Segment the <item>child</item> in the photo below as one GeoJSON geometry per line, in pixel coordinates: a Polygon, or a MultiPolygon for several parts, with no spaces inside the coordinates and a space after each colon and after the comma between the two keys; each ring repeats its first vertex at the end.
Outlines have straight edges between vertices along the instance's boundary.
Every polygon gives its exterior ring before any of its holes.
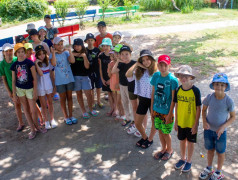
{"type": "Polygon", "coordinates": [[[47,31],[47,39],[51,40],[53,43],[53,39],[56,37],[57,37],[58,32],[59,33],[57,28],[52,25],[51,23],[51,19],[50,15],[45,15],[44,18],[45,23],[45,27],[47,31]]]}
{"type": "Polygon", "coordinates": [[[64,48],[63,43],[63,39],[59,37],[55,37],[53,41],[54,47],[53,49],[52,47],[52,54],[50,55],[51,63],[54,67],[55,73],[55,81],[56,89],[60,96],[60,102],[62,111],[64,116],[64,120],[67,125],[69,125],[77,123],[77,119],[72,116],[73,107],[72,92],[74,88],[74,78],[70,67],[70,63],[74,63],[75,61],[74,57],[71,51],[71,48],[65,49],[64,48]],[[66,100],[68,103],[68,108],[69,114],[67,113],[66,104],[66,100]]]}
{"type": "Polygon", "coordinates": [[[232,99],[224,92],[230,91],[230,86],[227,75],[223,73],[218,73],[214,75],[211,85],[210,83],[210,88],[214,90],[214,93],[207,95],[203,102],[202,114],[204,133],[204,139],[205,147],[207,150],[207,158],[208,164],[206,168],[201,172],[199,177],[202,179],[206,179],[211,174],[210,180],[219,180],[225,178],[221,171],[225,158],[227,131],[227,127],[233,123],[235,119],[235,112],[234,103],[232,99]],[[214,172],[212,169],[212,164],[214,156],[215,151],[217,152],[218,160],[217,170],[214,172]],[[207,112],[208,109],[208,114],[207,112]]]}
{"type": "Polygon", "coordinates": [[[36,52],[36,55],[35,55],[37,59],[35,63],[36,68],[37,72],[37,84],[38,96],[40,101],[42,114],[43,116],[43,120],[45,124],[45,128],[47,129],[56,128],[58,125],[54,118],[54,111],[52,99],[53,87],[52,80],[50,75],[53,68],[53,67],[49,62],[48,55],[47,57],[47,52],[45,51],[43,46],[40,45],[35,48],[36,52]],[[48,120],[47,111],[47,105],[48,103],[48,107],[50,116],[50,121],[48,120]]]}
{"type": "MultiPolygon", "coordinates": [[[[130,123],[133,117],[132,116],[132,108],[130,102],[129,94],[128,91],[135,93],[134,92],[134,81],[130,82],[129,83],[126,77],[126,73],[130,67],[134,65],[136,62],[131,60],[131,49],[127,46],[122,46],[119,53],[120,55],[120,61],[117,61],[114,66],[112,70],[112,73],[119,73],[119,79],[121,98],[123,106],[126,116],[123,121],[122,126],[125,126],[130,123]]],[[[134,100],[133,108],[134,107],[133,111],[134,110],[136,110],[137,106],[137,96],[132,102],[131,100],[132,104],[134,100]]]]}
{"type": "MultiPolygon", "coordinates": [[[[152,76],[157,70],[156,64],[151,52],[148,50],[142,50],[140,53],[140,58],[139,58],[137,63],[135,64],[127,71],[126,76],[131,79],[135,80],[135,87],[134,94],[138,96],[139,102],[139,104],[136,111],[135,120],[135,124],[136,128],[140,133],[142,137],[136,144],[136,146],[141,147],[146,149],[146,148],[150,147],[153,143],[153,138],[156,132],[156,130],[153,123],[152,122],[151,132],[149,137],[146,135],[145,130],[147,126],[147,115],[146,117],[147,112],[151,107],[151,100],[152,86],[150,85],[150,81],[152,76]],[[143,121],[144,123],[144,128],[143,125],[143,121]]],[[[133,125],[130,129],[131,132],[133,127],[133,125]]]]}
{"type": "Polygon", "coordinates": [[[94,44],[94,47],[100,48],[99,47],[101,44],[103,39],[106,38],[110,38],[112,42],[113,38],[111,34],[106,32],[107,30],[106,23],[104,21],[100,21],[97,25],[98,30],[100,34],[96,36],[96,40],[94,44]]]}
{"type": "Polygon", "coordinates": [[[43,46],[47,53],[47,55],[51,55],[50,54],[49,46],[44,42],[43,42],[39,39],[39,35],[37,30],[36,29],[32,29],[29,34],[29,35],[33,42],[34,43],[32,43],[34,50],[36,46],[41,45],[43,46]]]}
{"type": "Polygon", "coordinates": [[[12,81],[13,99],[16,103],[17,101],[18,96],[23,107],[26,118],[31,129],[31,131],[29,134],[29,139],[31,139],[35,138],[36,134],[36,130],[46,134],[47,130],[46,129],[42,129],[38,126],[37,117],[36,101],[37,97],[37,86],[36,73],[35,69],[34,64],[31,60],[25,58],[26,53],[26,49],[25,49],[23,44],[19,43],[14,46],[15,56],[17,56],[17,61],[13,63],[11,67],[12,73],[12,81]]]}
{"type": "Polygon", "coordinates": [[[98,56],[100,52],[100,50],[96,47],[94,47],[94,44],[96,40],[94,37],[95,36],[91,33],[88,33],[84,42],[88,44],[88,47],[86,48],[87,52],[88,59],[90,64],[90,72],[89,77],[91,81],[91,85],[92,89],[91,91],[92,97],[92,104],[94,104],[94,87],[96,87],[97,101],[97,102],[98,103],[94,105],[95,109],[97,104],[98,105],[99,108],[103,108],[103,103],[101,103],[101,97],[100,99],[102,84],[100,76],[99,67],[98,56]]]}
{"type": "Polygon", "coordinates": [[[200,115],[201,111],[201,98],[200,91],[197,87],[193,85],[193,81],[195,77],[192,73],[192,68],[187,65],[181,65],[175,75],[180,81],[182,85],[178,87],[176,91],[174,96],[175,108],[175,122],[174,129],[178,132],[177,135],[180,142],[180,150],[181,158],[175,165],[175,169],[181,169],[182,167],[182,172],[188,172],[191,170],[192,162],[192,157],[194,149],[194,145],[197,140],[197,133],[199,122],[200,115]],[[187,160],[186,157],[186,148],[187,150],[187,160]]]}
{"type": "Polygon", "coordinates": [[[24,46],[26,50],[26,58],[30,59],[32,62],[35,62],[36,58],[35,56],[35,52],[33,51],[33,47],[31,43],[25,43],[24,46]]]}
{"type": "Polygon", "coordinates": [[[26,42],[26,40],[23,35],[20,35],[16,37],[16,44],[19,43],[25,44],[26,42]]]}
{"type": "MultiPolygon", "coordinates": [[[[11,65],[15,62],[17,61],[17,57],[14,57],[13,54],[13,45],[7,43],[3,45],[2,49],[3,51],[3,55],[4,59],[0,62],[0,76],[2,76],[2,79],[5,87],[8,93],[9,97],[13,100],[12,83],[12,73],[10,69],[11,65]]],[[[16,100],[17,101],[13,101],[14,103],[16,113],[18,121],[18,126],[16,130],[19,132],[23,130],[25,126],[23,122],[22,117],[21,105],[18,97],[16,100]]]]}
{"type": "Polygon", "coordinates": [[[38,32],[40,41],[42,41],[46,43],[47,43],[47,44],[49,48],[50,50],[53,45],[52,41],[48,39],[47,39],[46,35],[47,37],[47,30],[44,26],[40,26],[38,29],[38,32]]]}
{"type": "Polygon", "coordinates": [[[89,63],[88,59],[86,55],[86,48],[84,47],[83,40],[79,38],[75,39],[74,38],[73,49],[73,55],[75,59],[75,63],[71,64],[72,73],[73,73],[75,81],[74,90],[75,92],[76,90],[77,98],[77,99],[83,114],[83,118],[87,119],[91,117],[89,115],[86,111],[84,104],[83,97],[83,92],[81,91],[84,91],[85,95],[86,95],[89,109],[92,116],[97,116],[98,114],[98,112],[92,109],[92,105],[91,86],[91,82],[88,76],[89,72],[88,70],[89,68],[89,63]]]}
{"type": "Polygon", "coordinates": [[[129,46],[132,52],[133,50],[133,49],[129,44],[124,41],[122,41],[122,33],[119,31],[115,31],[113,34],[113,40],[112,44],[114,48],[117,44],[123,44],[121,45],[129,46]]]}
{"type": "MultiPolygon", "coordinates": [[[[28,24],[27,23],[27,27],[26,32],[29,34],[32,29],[35,29],[35,25],[32,23],[28,24]]],[[[31,36],[29,36],[25,38],[26,42],[31,43],[33,42],[30,37],[31,36]]]]}
{"type": "Polygon", "coordinates": [[[154,73],[154,74],[151,80],[151,83],[153,87],[152,89],[152,93],[151,104],[153,108],[151,108],[151,116],[156,128],[159,132],[159,136],[162,147],[162,150],[156,153],[154,157],[156,159],[161,159],[165,161],[169,160],[173,154],[173,150],[171,144],[171,138],[170,134],[172,130],[173,126],[173,111],[175,103],[173,101],[174,97],[174,93],[176,89],[178,86],[178,81],[176,77],[171,73],[170,74],[169,69],[171,65],[171,61],[169,56],[167,55],[161,55],[158,59],[158,64],[157,64],[159,72],[154,73]]]}
{"type": "Polygon", "coordinates": [[[107,112],[107,116],[115,116],[116,112],[116,109],[114,109],[114,103],[116,103],[113,98],[111,89],[110,88],[110,79],[107,72],[108,66],[111,60],[110,59],[109,51],[110,52],[112,47],[112,43],[110,38],[104,38],[101,45],[99,46],[101,47],[103,52],[99,55],[99,59],[100,75],[102,82],[102,89],[103,91],[107,91],[108,93],[110,108],[111,108],[109,112],[107,112]]]}

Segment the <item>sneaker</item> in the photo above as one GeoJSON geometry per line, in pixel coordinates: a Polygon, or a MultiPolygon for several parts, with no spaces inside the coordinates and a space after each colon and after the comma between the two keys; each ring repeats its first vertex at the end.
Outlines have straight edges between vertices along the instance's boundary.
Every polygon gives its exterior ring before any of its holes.
{"type": "Polygon", "coordinates": [[[47,129],[51,129],[51,126],[49,121],[46,121],[45,124],[45,128],[47,129]]]}
{"type": "Polygon", "coordinates": [[[203,172],[200,173],[199,178],[202,179],[207,179],[208,176],[212,174],[213,174],[214,171],[211,169],[210,171],[207,167],[205,168],[204,168],[203,172]]]}
{"type": "Polygon", "coordinates": [[[78,120],[74,117],[71,117],[70,119],[74,125],[75,124],[76,124],[78,120]]]}
{"type": "Polygon", "coordinates": [[[72,122],[70,118],[66,118],[65,120],[64,118],[65,123],[68,125],[72,125],[72,122]]]}
{"type": "Polygon", "coordinates": [[[180,159],[175,165],[176,166],[174,166],[176,170],[177,168],[177,170],[182,168],[185,164],[186,162],[184,160],[180,159]]]}
{"type": "Polygon", "coordinates": [[[192,163],[186,162],[182,169],[182,172],[189,172],[191,169],[192,163]]]}
{"type": "Polygon", "coordinates": [[[54,121],[56,120],[54,119],[52,120],[51,121],[51,126],[52,128],[56,128],[58,126],[58,122],[54,121]]]}
{"type": "Polygon", "coordinates": [[[53,97],[54,102],[55,101],[59,100],[59,96],[57,92],[53,97]]]}
{"type": "Polygon", "coordinates": [[[108,95],[106,95],[104,96],[105,100],[108,100],[108,95]]]}
{"type": "Polygon", "coordinates": [[[129,128],[128,128],[127,132],[128,134],[132,134],[136,132],[137,130],[137,129],[134,124],[129,128]]]}
{"type": "Polygon", "coordinates": [[[142,136],[138,130],[136,130],[134,134],[135,136],[141,138],[139,137],[143,137],[142,136]]]}
{"type": "Polygon", "coordinates": [[[221,173],[217,174],[215,171],[209,179],[210,180],[220,180],[224,178],[224,175],[221,173]]]}
{"type": "Polygon", "coordinates": [[[94,110],[88,113],[92,114],[91,115],[95,117],[98,116],[99,113],[97,113],[99,112],[94,110]]]}

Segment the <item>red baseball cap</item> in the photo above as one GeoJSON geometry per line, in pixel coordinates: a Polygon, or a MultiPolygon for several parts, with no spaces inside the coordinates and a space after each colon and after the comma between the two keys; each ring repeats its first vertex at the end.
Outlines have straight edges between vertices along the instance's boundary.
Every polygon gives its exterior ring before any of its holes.
{"type": "Polygon", "coordinates": [[[169,56],[167,55],[161,55],[160,57],[159,55],[158,62],[158,63],[163,62],[167,64],[168,65],[172,64],[171,63],[171,60],[169,56]]]}

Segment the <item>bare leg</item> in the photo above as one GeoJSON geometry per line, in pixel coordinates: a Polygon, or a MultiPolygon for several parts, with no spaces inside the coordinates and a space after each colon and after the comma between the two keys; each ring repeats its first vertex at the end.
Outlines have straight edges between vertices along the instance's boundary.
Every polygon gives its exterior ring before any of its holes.
{"type": "Polygon", "coordinates": [[[101,88],[96,88],[97,99],[97,103],[100,104],[101,104],[101,88]]]}
{"type": "Polygon", "coordinates": [[[152,141],[155,135],[157,130],[156,130],[154,125],[154,121],[152,121],[152,124],[150,134],[148,140],[151,141],[152,141]]]}
{"type": "Polygon", "coordinates": [[[111,109],[110,112],[113,112],[114,109],[112,108],[114,107],[113,104],[114,102],[113,101],[112,92],[108,92],[109,104],[111,109]]]}
{"type": "Polygon", "coordinates": [[[159,131],[159,136],[162,147],[161,153],[162,152],[163,153],[167,150],[167,146],[166,141],[163,135],[164,135],[160,129],[159,131]]]}
{"type": "Polygon", "coordinates": [[[46,97],[47,95],[48,108],[51,120],[55,119],[54,118],[54,112],[53,101],[52,94],[47,94],[46,97]]]}
{"type": "Polygon", "coordinates": [[[12,101],[14,102],[15,110],[18,120],[19,126],[23,126],[24,125],[23,121],[22,116],[21,104],[19,98],[18,98],[17,102],[12,101]]]}
{"type": "Polygon", "coordinates": [[[117,105],[119,113],[120,116],[124,116],[125,114],[123,106],[121,100],[121,96],[118,92],[117,97],[117,105]]]}
{"type": "Polygon", "coordinates": [[[78,91],[76,91],[78,103],[79,103],[81,110],[83,114],[86,113],[86,110],[84,105],[83,96],[82,90],[78,91]]]}
{"type": "Polygon", "coordinates": [[[73,91],[67,91],[66,93],[68,104],[69,117],[72,117],[73,105],[72,92],[73,91]]]}
{"type": "Polygon", "coordinates": [[[180,140],[180,149],[181,159],[185,161],[186,159],[186,148],[187,140],[186,139],[184,140],[180,140]]]}
{"type": "Polygon", "coordinates": [[[39,130],[40,128],[38,124],[37,118],[38,120],[37,109],[35,100],[31,99],[27,99],[30,109],[30,110],[32,114],[32,120],[36,129],[39,130]]]}
{"type": "Polygon", "coordinates": [[[137,99],[133,100],[129,100],[131,101],[133,114],[134,120],[135,122],[137,108],[138,107],[138,103],[137,99]]]}
{"type": "Polygon", "coordinates": [[[113,102],[113,106],[114,112],[113,112],[115,115],[118,111],[117,102],[117,92],[112,92],[113,102]]]}
{"type": "Polygon", "coordinates": [[[211,149],[213,150],[208,150],[207,152],[207,156],[208,166],[212,166],[213,159],[214,157],[215,149],[211,149]]]}
{"type": "Polygon", "coordinates": [[[217,170],[221,171],[222,169],[223,164],[225,159],[225,153],[219,154],[221,153],[217,153],[218,157],[218,161],[217,170]]]}
{"type": "Polygon", "coordinates": [[[140,133],[141,134],[143,139],[145,140],[147,137],[146,132],[145,134],[145,129],[142,124],[143,124],[143,122],[145,115],[141,115],[136,113],[135,118],[135,125],[137,129],[140,133]]]}
{"type": "Polygon", "coordinates": [[[59,93],[60,97],[61,110],[62,110],[65,120],[67,118],[69,118],[66,107],[66,92],[62,93],[59,93]]]}
{"type": "Polygon", "coordinates": [[[46,121],[50,121],[48,120],[47,111],[47,105],[46,101],[45,96],[39,96],[39,99],[41,104],[41,108],[43,119],[44,124],[46,121]]]}
{"type": "Polygon", "coordinates": [[[36,102],[36,106],[37,114],[38,118],[37,118],[38,120],[39,117],[40,121],[41,126],[43,122],[44,123],[43,117],[40,109],[37,103],[36,102]]]}
{"type": "Polygon", "coordinates": [[[173,151],[171,144],[172,145],[171,135],[169,134],[163,134],[163,136],[167,146],[167,150],[165,150],[169,153],[172,153],[173,151]]]}
{"type": "Polygon", "coordinates": [[[89,90],[91,91],[92,101],[93,106],[95,103],[94,90],[94,89],[89,90]]]}
{"type": "Polygon", "coordinates": [[[194,151],[194,143],[187,141],[188,152],[187,155],[187,160],[190,164],[192,160],[192,156],[194,151]]]}
{"type": "Polygon", "coordinates": [[[88,105],[90,112],[92,112],[93,111],[92,106],[93,106],[92,101],[92,99],[91,90],[84,90],[84,92],[86,96],[88,105]]]}

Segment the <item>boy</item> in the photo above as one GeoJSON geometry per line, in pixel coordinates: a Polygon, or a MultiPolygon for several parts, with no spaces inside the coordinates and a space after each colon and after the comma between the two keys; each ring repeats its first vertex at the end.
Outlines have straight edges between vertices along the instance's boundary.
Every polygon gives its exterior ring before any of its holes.
{"type": "Polygon", "coordinates": [[[177,136],[180,141],[180,148],[181,158],[175,165],[175,169],[181,169],[182,167],[182,172],[189,172],[191,169],[192,163],[191,161],[194,149],[194,144],[196,143],[198,126],[199,125],[199,121],[201,110],[201,98],[200,91],[197,87],[193,85],[193,81],[195,77],[192,73],[192,68],[187,65],[182,65],[175,74],[175,75],[180,81],[182,85],[177,89],[174,96],[175,108],[175,124],[174,129],[178,132],[177,136]],[[187,160],[186,157],[186,147],[187,149],[187,160]]]}
{"type": "Polygon", "coordinates": [[[106,38],[110,38],[111,40],[112,41],[113,41],[113,37],[112,34],[106,32],[107,30],[106,23],[104,21],[100,21],[97,25],[98,30],[100,34],[96,36],[96,40],[94,44],[94,48],[95,47],[99,48],[100,44],[101,44],[103,39],[106,38]]]}
{"type": "Polygon", "coordinates": [[[156,153],[154,156],[155,159],[161,159],[165,161],[169,160],[173,154],[173,150],[171,144],[171,138],[170,134],[172,130],[173,126],[173,111],[175,103],[173,102],[175,90],[177,89],[178,85],[178,80],[173,74],[168,71],[171,65],[171,61],[169,55],[161,55],[158,59],[158,64],[157,64],[159,72],[154,73],[151,80],[151,85],[153,86],[152,90],[151,105],[151,112],[152,120],[155,124],[155,128],[159,131],[159,136],[162,147],[162,150],[156,153]]]}
{"type": "Polygon", "coordinates": [[[123,45],[131,47],[130,48],[132,52],[133,50],[132,46],[131,46],[127,43],[125,41],[121,41],[122,39],[122,33],[119,31],[115,31],[113,34],[113,40],[112,44],[114,48],[118,43],[119,45],[119,43],[123,45]]]}
{"type": "Polygon", "coordinates": [[[230,91],[230,85],[228,81],[227,75],[223,73],[218,73],[214,75],[211,85],[210,83],[210,88],[216,92],[207,95],[203,102],[202,117],[203,121],[204,135],[204,139],[205,147],[207,150],[207,158],[208,164],[206,168],[201,172],[199,177],[202,179],[205,179],[211,174],[210,180],[219,180],[225,178],[221,171],[225,159],[226,141],[226,128],[231,125],[235,118],[235,114],[234,103],[232,99],[224,92],[230,91]],[[217,152],[218,160],[217,170],[214,172],[212,169],[212,164],[214,156],[215,151],[217,152]],[[208,109],[208,114],[207,112],[208,109]]]}
{"type": "Polygon", "coordinates": [[[47,31],[47,39],[50,39],[53,43],[53,39],[56,37],[57,37],[58,32],[59,33],[57,28],[52,25],[51,23],[51,19],[50,15],[45,15],[44,18],[45,23],[45,27],[47,31]]]}
{"type": "MultiPolygon", "coordinates": [[[[26,32],[29,34],[32,29],[35,29],[35,25],[32,23],[28,24],[27,23],[27,27],[26,32]]],[[[30,35],[24,39],[26,40],[24,41],[31,43],[33,42],[30,37],[30,35]]]]}
{"type": "MultiPolygon", "coordinates": [[[[93,99],[93,105],[94,103],[94,87],[96,87],[97,101],[97,103],[98,107],[103,108],[103,104],[101,102],[100,95],[102,86],[102,82],[101,81],[99,69],[98,56],[100,52],[100,50],[96,47],[94,47],[94,43],[96,42],[96,39],[95,39],[93,34],[92,33],[88,33],[86,36],[86,39],[83,41],[88,44],[87,51],[88,61],[89,59],[90,65],[90,73],[89,77],[91,81],[92,91],[91,91],[93,99]]],[[[96,102],[94,106],[96,109],[96,102]]]]}

